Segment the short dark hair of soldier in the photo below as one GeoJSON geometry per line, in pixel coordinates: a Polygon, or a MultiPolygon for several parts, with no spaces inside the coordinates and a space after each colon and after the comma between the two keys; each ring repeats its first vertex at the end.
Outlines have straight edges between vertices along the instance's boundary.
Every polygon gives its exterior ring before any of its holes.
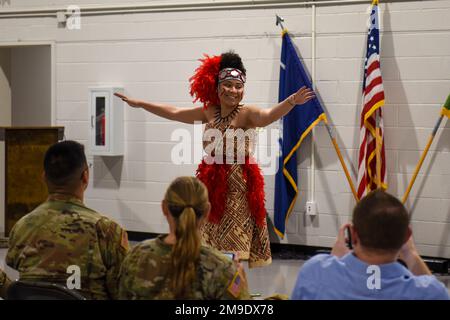
{"type": "Polygon", "coordinates": [[[8,265],[19,272],[22,280],[50,282],[69,286],[69,284],[89,299],[106,299],[117,298],[118,292],[117,281],[122,262],[129,248],[127,233],[121,226],[107,217],[85,206],[84,201],[84,193],[89,183],[89,173],[83,145],[74,141],[63,141],[52,145],[47,151],[44,157],[44,173],[49,193],[47,200],[17,221],[10,233],[9,242],[9,248],[5,260],[8,265]],[[68,271],[71,266],[77,266],[80,270],[72,274],[68,271]]]}
{"type": "Polygon", "coordinates": [[[49,191],[56,187],[65,187],[69,189],[77,187],[79,183],[82,174],[88,167],[83,145],[75,141],[62,141],[51,146],[47,151],[44,158],[44,169],[49,191]]]}
{"type": "Polygon", "coordinates": [[[365,249],[383,251],[398,251],[406,241],[409,235],[409,228],[410,218],[408,212],[400,201],[393,196],[380,190],[377,190],[370,193],[359,202],[354,209],[353,214],[353,226],[359,237],[361,244],[365,249]]]}

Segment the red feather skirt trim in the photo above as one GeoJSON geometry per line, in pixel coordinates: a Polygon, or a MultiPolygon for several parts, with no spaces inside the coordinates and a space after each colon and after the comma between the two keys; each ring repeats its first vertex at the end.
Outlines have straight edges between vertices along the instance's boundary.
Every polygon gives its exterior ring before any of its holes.
{"type": "MultiPolygon", "coordinates": [[[[228,193],[228,176],[231,166],[230,164],[207,164],[204,159],[199,165],[197,172],[197,178],[205,184],[208,190],[209,196],[209,200],[211,204],[211,211],[208,219],[213,223],[220,223],[225,210],[227,193],[228,193]]],[[[242,164],[243,178],[246,182],[247,188],[247,198],[250,210],[258,226],[264,226],[266,215],[265,204],[264,181],[260,167],[253,161],[251,164],[247,156],[245,164],[242,164]]]]}

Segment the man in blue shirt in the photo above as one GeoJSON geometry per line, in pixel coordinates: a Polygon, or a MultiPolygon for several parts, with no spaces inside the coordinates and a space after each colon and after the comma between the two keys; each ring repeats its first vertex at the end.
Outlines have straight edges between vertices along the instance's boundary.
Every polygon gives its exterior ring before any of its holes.
{"type": "Polygon", "coordinates": [[[449,294],[445,286],[435,278],[419,255],[413,241],[409,215],[405,208],[399,200],[385,192],[378,190],[370,193],[357,204],[353,212],[352,224],[345,224],[340,228],[336,242],[330,254],[320,254],[313,257],[304,264],[299,273],[291,298],[296,299],[442,299],[449,300],[449,294]],[[353,247],[353,252],[346,246],[345,228],[349,228],[353,247]],[[405,262],[408,269],[396,261],[399,257],[405,262]]]}

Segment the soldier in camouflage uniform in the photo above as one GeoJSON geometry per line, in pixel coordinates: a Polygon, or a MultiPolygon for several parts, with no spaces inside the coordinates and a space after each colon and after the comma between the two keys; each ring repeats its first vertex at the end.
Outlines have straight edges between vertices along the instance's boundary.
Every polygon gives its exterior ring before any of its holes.
{"type": "Polygon", "coordinates": [[[0,270],[0,298],[5,299],[6,299],[6,293],[11,281],[7,276],[5,272],[1,269],[0,270]]]}
{"type": "Polygon", "coordinates": [[[51,146],[45,155],[44,164],[45,177],[49,192],[48,200],[19,220],[12,229],[9,240],[9,248],[6,258],[6,264],[19,271],[21,280],[42,281],[58,283],[76,289],[88,299],[106,299],[117,298],[117,280],[121,264],[128,250],[128,242],[127,233],[117,223],[87,207],[83,204],[83,196],[89,180],[88,170],[83,145],[73,141],[64,141],[51,146]]]}
{"type": "Polygon", "coordinates": [[[199,230],[202,221],[208,213],[210,208],[206,187],[195,177],[179,177],[170,185],[162,204],[163,211],[169,223],[170,233],[152,240],[147,240],[139,244],[132,249],[123,262],[119,282],[119,299],[250,299],[245,273],[242,266],[215,249],[201,245],[199,230]]]}

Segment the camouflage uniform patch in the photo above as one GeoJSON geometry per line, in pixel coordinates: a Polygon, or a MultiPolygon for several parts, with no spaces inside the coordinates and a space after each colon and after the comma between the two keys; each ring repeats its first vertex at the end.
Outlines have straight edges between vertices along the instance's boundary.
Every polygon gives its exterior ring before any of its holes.
{"type": "Polygon", "coordinates": [[[232,296],[236,298],[239,297],[239,296],[243,282],[241,277],[238,271],[237,270],[227,290],[232,296]]]}

